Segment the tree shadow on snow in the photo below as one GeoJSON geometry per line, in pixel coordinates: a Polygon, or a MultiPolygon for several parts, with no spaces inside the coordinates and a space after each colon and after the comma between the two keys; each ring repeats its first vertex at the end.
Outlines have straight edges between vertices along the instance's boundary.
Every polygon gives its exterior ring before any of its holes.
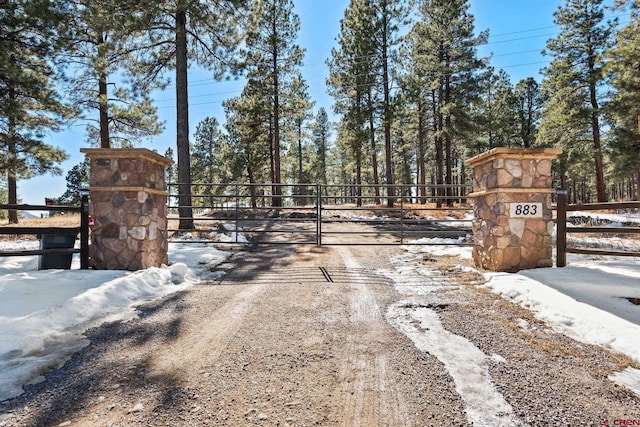
{"type": "Polygon", "coordinates": [[[170,406],[172,411],[180,410],[182,402],[188,403],[189,397],[175,376],[170,374],[152,374],[149,369],[149,358],[138,360],[129,360],[126,355],[126,348],[144,345],[153,339],[165,342],[174,340],[181,334],[182,314],[188,308],[184,303],[184,295],[189,291],[183,291],[138,307],[139,319],[107,323],[87,331],[85,335],[91,343],[87,347],[76,353],[60,368],[47,373],[43,382],[24,386],[24,394],[0,403],[0,413],[13,413],[18,420],[25,407],[30,408],[32,417],[20,421],[19,425],[39,427],[56,425],[75,418],[85,407],[96,406],[92,413],[116,411],[124,412],[122,422],[133,421],[142,414],[149,416],[160,407],[165,412],[170,406]],[[167,319],[159,324],[157,319],[150,323],[144,320],[161,312],[167,319]],[[114,396],[113,390],[117,390],[117,401],[110,402],[100,396],[114,396]],[[142,400],[146,403],[141,411],[134,410],[135,405],[142,400]],[[120,402],[121,398],[127,401],[127,407],[120,402]],[[117,351],[118,347],[123,348],[122,352],[117,351]]]}

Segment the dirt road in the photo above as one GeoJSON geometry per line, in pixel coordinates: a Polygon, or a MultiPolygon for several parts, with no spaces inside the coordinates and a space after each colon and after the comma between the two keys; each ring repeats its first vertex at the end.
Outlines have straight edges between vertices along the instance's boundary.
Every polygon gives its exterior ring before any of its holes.
{"type": "Polygon", "coordinates": [[[606,378],[631,362],[597,347],[583,345],[547,329],[527,311],[471,286],[458,286],[435,273],[424,276],[421,283],[429,290],[404,290],[403,275],[411,274],[414,288],[416,272],[402,271],[401,249],[372,247],[310,249],[306,247],[259,247],[236,255],[221,282],[201,285],[141,308],[139,320],[102,326],[87,334],[92,344],[73,357],[63,368],[49,374],[45,383],[30,386],[24,395],[0,405],[0,426],[410,426],[489,425],[491,418],[499,425],[603,425],[604,420],[640,418],[640,399],[606,378]],[[481,406],[492,403],[472,401],[483,393],[471,392],[432,343],[419,341],[430,329],[410,317],[411,309],[435,312],[443,328],[488,356],[482,364],[489,386],[502,402],[488,419],[481,406]]]}

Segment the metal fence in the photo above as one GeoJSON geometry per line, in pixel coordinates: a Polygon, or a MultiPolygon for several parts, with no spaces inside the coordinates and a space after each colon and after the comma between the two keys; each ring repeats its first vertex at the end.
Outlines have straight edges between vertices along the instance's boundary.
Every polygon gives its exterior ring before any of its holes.
{"type": "Polygon", "coordinates": [[[228,236],[219,243],[244,243],[243,236],[247,238],[246,243],[261,244],[365,245],[414,244],[452,244],[451,240],[438,242],[432,238],[455,238],[459,244],[467,244],[466,240],[471,231],[469,218],[471,209],[466,200],[470,188],[461,185],[439,186],[393,185],[394,195],[391,200],[387,196],[388,185],[364,185],[280,184],[235,184],[192,184],[192,217],[195,227],[191,230],[180,230],[175,225],[186,218],[178,216],[181,208],[176,191],[178,184],[170,184],[169,211],[169,231],[171,241],[192,242],[209,242],[215,236],[228,236]]]}

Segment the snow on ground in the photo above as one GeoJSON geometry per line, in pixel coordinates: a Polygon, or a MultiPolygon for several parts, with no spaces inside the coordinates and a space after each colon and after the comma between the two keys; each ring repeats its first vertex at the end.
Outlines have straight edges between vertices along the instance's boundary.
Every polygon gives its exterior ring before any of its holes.
{"type": "Polygon", "coordinates": [[[471,247],[459,245],[460,239],[441,239],[427,239],[437,246],[405,246],[406,253],[392,258],[394,269],[380,272],[393,281],[394,285],[404,299],[389,306],[386,315],[388,322],[410,339],[419,350],[433,355],[442,363],[454,381],[457,392],[463,401],[469,422],[478,426],[516,426],[522,424],[515,414],[511,406],[493,384],[488,368],[491,360],[504,360],[500,355],[485,355],[475,344],[463,337],[447,331],[442,325],[437,311],[429,307],[429,303],[438,301],[431,301],[431,293],[444,288],[458,288],[459,286],[438,272],[424,265],[421,261],[421,253],[428,252],[434,255],[460,256],[464,258],[471,258],[471,247]]]}
{"type": "MultiPolygon", "coordinates": [[[[128,319],[136,317],[135,306],[187,288],[198,282],[214,279],[222,273],[211,270],[230,256],[229,252],[217,250],[210,245],[198,243],[185,243],[169,245],[170,267],[152,268],[135,272],[119,271],[79,270],[79,261],[75,255],[71,270],[38,270],[38,256],[0,258],[0,401],[22,394],[22,385],[39,381],[43,372],[62,363],[73,353],[88,344],[82,334],[89,328],[105,322],[128,319]]],[[[31,241],[0,242],[0,248],[5,250],[38,249],[38,242],[31,241]]]]}
{"type": "MultiPolygon", "coordinates": [[[[134,317],[136,305],[188,287],[199,281],[215,278],[219,274],[212,269],[228,258],[229,254],[200,243],[170,245],[171,267],[153,268],[137,272],[61,270],[37,271],[37,257],[0,258],[0,401],[20,394],[22,385],[39,380],[39,375],[49,367],[59,365],[71,354],[87,344],[81,335],[87,328],[107,321],[134,317]]],[[[529,308],[556,330],[583,342],[600,345],[625,354],[640,364],[640,308],[625,298],[640,298],[640,258],[591,257],[569,254],[568,267],[530,270],[514,274],[488,272],[486,286],[494,292],[529,308]]],[[[395,265],[396,285],[406,299],[388,309],[387,319],[410,337],[418,348],[436,355],[451,373],[472,418],[482,424],[487,420],[515,421],[510,408],[494,388],[486,370],[487,360],[500,356],[480,354],[473,344],[443,329],[435,311],[411,303],[413,298],[422,298],[445,283],[439,283],[420,269],[419,256],[422,251],[471,259],[471,247],[459,245],[460,240],[433,240],[438,246],[406,246],[407,253],[395,265]],[[459,351],[450,352],[445,349],[458,347],[459,351]]],[[[628,368],[609,377],[640,394],[640,371],[628,368]]],[[[33,247],[34,242],[13,242],[14,247],[33,247]]]]}
{"type": "MultiPolygon", "coordinates": [[[[602,346],[623,354],[640,364],[640,306],[633,304],[629,299],[640,299],[640,258],[608,257],[568,254],[567,268],[546,268],[527,270],[516,273],[485,273],[486,288],[531,310],[555,330],[582,342],[602,346]]],[[[461,258],[469,258],[471,248],[460,246],[409,246],[409,251],[451,255],[458,253],[461,258]]],[[[629,388],[640,396],[640,370],[629,368],[622,372],[612,375],[610,379],[629,388]]],[[[637,245],[637,241],[629,241],[627,247],[637,245]]],[[[436,242],[442,244],[442,238],[436,242]]]]}
{"type": "Polygon", "coordinates": [[[411,339],[418,349],[433,355],[441,361],[452,378],[456,386],[456,390],[463,400],[468,420],[475,426],[515,426],[522,425],[515,415],[511,406],[495,388],[491,379],[488,368],[488,357],[477,347],[473,343],[461,336],[453,334],[444,329],[436,312],[428,308],[401,304],[394,304],[389,309],[387,316],[388,320],[400,331],[411,339]]]}
{"type": "Polygon", "coordinates": [[[568,217],[574,217],[593,218],[599,220],[603,220],[609,222],[611,226],[620,226],[623,224],[640,224],[640,212],[614,213],[604,213],[589,211],[574,211],[568,213],[568,217]]]}

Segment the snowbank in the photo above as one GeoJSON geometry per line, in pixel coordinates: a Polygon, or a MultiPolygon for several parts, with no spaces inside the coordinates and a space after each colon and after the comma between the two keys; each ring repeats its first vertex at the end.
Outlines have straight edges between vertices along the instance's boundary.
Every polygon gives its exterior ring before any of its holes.
{"type": "MultiPolygon", "coordinates": [[[[169,254],[171,266],[142,270],[137,272],[80,270],[37,270],[37,257],[20,257],[0,258],[0,401],[22,394],[22,385],[39,381],[43,372],[62,363],[73,353],[88,344],[81,334],[88,328],[106,322],[136,317],[135,306],[187,288],[198,282],[218,278],[222,273],[213,271],[215,266],[225,261],[231,254],[203,244],[171,244],[169,254]]],[[[36,248],[38,242],[28,241],[2,243],[3,249],[36,248]]],[[[77,268],[78,260],[75,258],[73,268],[77,268]]]]}

